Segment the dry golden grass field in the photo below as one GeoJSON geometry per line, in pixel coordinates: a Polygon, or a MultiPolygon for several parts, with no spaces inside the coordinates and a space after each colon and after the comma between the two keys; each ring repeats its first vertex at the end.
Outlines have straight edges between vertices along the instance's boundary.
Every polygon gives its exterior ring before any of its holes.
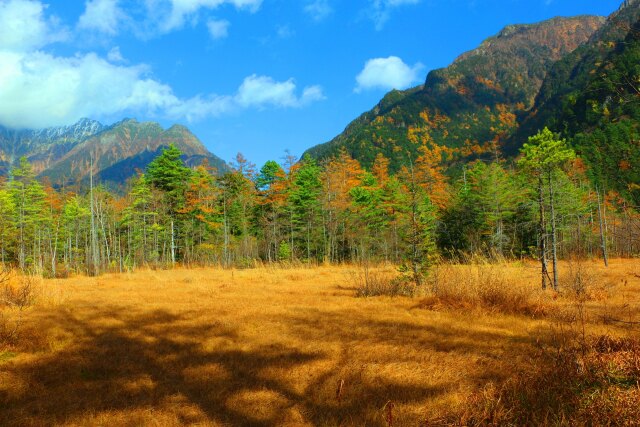
{"type": "MultiPolygon", "coordinates": [[[[34,304],[24,310],[18,337],[0,345],[0,426],[180,426],[414,426],[438,424],[500,424],[500,411],[510,411],[492,404],[504,384],[528,370],[566,342],[588,336],[634,337],[640,317],[640,261],[614,259],[607,270],[597,262],[562,264],[562,295],[538,291],[538,270],[534,263],[440,267],[432,276],[438,293],[412,297],[355,297],[361,278],[357,267],[273,268],[265,267],[249,270],[185,269],[36,281],[34,304]],[[567,289],[585,284],[586,296],[578,298],[567,289]]],[[[395,274],[393,266],[373,269],[380,279],[395,274]]],[[[3,308],[4,323],[15,321],[15,309],[3,308]]],[[[563,424],[547,415],[534,423],[563,424]]],[[[541,380],[524,379],[523,387],[541,380]]]]}

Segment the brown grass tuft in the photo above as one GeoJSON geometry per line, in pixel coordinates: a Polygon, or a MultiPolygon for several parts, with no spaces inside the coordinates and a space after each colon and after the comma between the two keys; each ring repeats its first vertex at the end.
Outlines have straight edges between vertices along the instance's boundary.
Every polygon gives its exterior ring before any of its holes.
{"type": "Polygon", "coordinates": [[[413,282],[398,274],[395,269],[390,270],[386,270],[363,265],[360,269],[353,271],[349,274],[348,283],[356,288],[356,297],[363,297],[388,296],[394,297],[397,296],[415,296],[418,290],[413,282]]]}
{"type": "Polygon", "coordinates": [[[420,303],[422,307],[431,309],[446,308],[466,309],[475,308],[481,308],[496,312],[524,315],[534,317],[544,316],[548,310],[545,295],[529,280],[523,280],[522,273],[523,269],[507,263],[476,262],[469,265],[458,265],[446,263],[435,267],[430,280],[432,293],[420,303]]]}

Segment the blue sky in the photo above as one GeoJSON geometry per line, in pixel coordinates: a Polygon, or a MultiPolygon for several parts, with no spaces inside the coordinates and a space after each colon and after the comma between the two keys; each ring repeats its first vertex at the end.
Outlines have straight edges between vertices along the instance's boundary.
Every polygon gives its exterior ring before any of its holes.
{"type": "Polygon", "coordinates": [[[143,0],[0,0],[0,125],[16,128],[34,128],[72,123],[85,116],[110,124],[125,117],[158,121],[167,127],[176,122],[188,126],[211,151],[228,161],[239,151],[259,166],[269,159],[281,159],[286,149],[299,156],[306,148],[330,140],[358,115],[372,108],[391,87],[401,89],[422,83],[429,70],[446,66],[463,52],[476,47],[507,24],[536,22],[553,17],[585,14],[608,15],[620,6],[620,0],[143,0]]]}

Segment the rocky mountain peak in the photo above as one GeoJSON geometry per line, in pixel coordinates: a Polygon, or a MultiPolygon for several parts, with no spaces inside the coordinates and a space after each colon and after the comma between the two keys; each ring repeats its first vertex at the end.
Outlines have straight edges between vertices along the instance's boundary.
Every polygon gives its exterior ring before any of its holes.
{"type": "Polygon", "coordinates": [[[79,140],[87,138],[100,132],[107,128],[98,121],[85,118],[82,118],[76,123],[72,125],[48,128],[32,131],[32,136],[35,138],[47,140],[51,142],[60,139],[70,139],[79,140]]]}

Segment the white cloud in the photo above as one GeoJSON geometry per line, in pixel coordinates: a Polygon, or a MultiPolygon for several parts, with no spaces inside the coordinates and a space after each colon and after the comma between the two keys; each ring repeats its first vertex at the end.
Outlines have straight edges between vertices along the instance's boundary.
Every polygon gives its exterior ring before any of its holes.
{"type": "Polygon", "coordinates": [[[168,32],[183,27],[187,19],[195,19],[200,9],[216,9],[227,4],[241,10],[247,10],[251,12],[257,11],[261,5],[262,0],[147,0],[147,6],[149,10],[156,9],[162,10],[168,7],[169,11],[161,20],[159,27],[162,32],[168,32]]]}
{"type": "Polygon", "coordinates": [[[105,59],[93,53],[68,57],[57,56],[42,50],[44,46],[60,38],[54,30],[56,24],[43,18],[44,5],[35,1],[13,0],[4,3],[0,0],[0,22],[10,23],[13,31],[6,31],[7,26],[0,28],[0,120],[0,124],[12,128],[41,128],[72,123],[82,117],[109,118],[131,114],[192,121],[249,108],[285,107],[296,108],[324,99],[320,86],[305,87],[300,94],[293,79],[279,82],[270,77],[254,75],[245,78],[235,94],[228,95],[201,95],[190,98],[179,98],[170,86],[153,78],[147,66],[118,64],[124,61],[119,47],[110,49],[105,59]]]}
{"type": "Polygon", "coordinates": [[[78,26],[80,29],[93,30],[109,35],[113,36],[117,34],[121,23],[127,19],[126,15],[120,8],[118,4],[118,0],[91,0],[85,3],[85,12],[79,17],[78,26]]]}
{"type": "Polygon", "coordinates": [[[389,19],[390,15],[392,9],[400,6],[417,4],[422,0],[370,0],[370,7],[367,13],[374,23],[376,30],[381,30],[389,19]]]}
{"type": "Polygon", "coordinates": [[[254,75],[245,78],[235,97],[235,101],[238,105],[246,108],[251,107],[263,108],[267,106],[286,107],[300,107],[315,101],[325,99],[322,90],[319,86],[312,86],[304,88],[301,96],[296,96],[296,85],[293,79],[282,82],[278,82],[270,77],[264,76],[260,76],[254,75]]]}
{"type": "Polygon", "coordinates": [[[306,105],[318,101],[325,100],[326,96],[324,95],[322,87],[318,85],[309,86],[304,88],[301,100],[302,101],[302,105],[306,105]]]}
{"type": "Polygon", "coordinates": [[[0,62],[3,66],[0,72],[0,99],[12,101],[0,103],[0,123],[8,127],[21,128],[38,128],[70,123],[82,117],[96,117],[109,115],[128,110],[144,110],[150,113],[168,107],[179,102],[169,87],[150,79],[145,78],[146,68],[141,66],[127,67],[113,65],[93,54],[68,58],[58,57],[39,51],[23,53],[19,52],[0,51],[0,62]]]}
{"type": "Polygon", "coordinates": [[[92,53],[68,58],[54,56],[38,51],[26,53],[0,51],[0,100],[11,100],[11,102],[0,102],[0,124],[12,128],[40,128],[72,123],[82,117],[102,118],[130,113],[175,119],[197,120],[243,109],[275,107],[299,108],[324,98],[320,87],[312,86],[304,88],[301,95],[297,95],[296,83],[291,79],[279,83],[270,77],[253,75],[244,79],[236,94],[200,96],[187,99],[179,98],[169,86],[151,78],[147,67],[114,65],[92,53]]]}
{"type": "Polygon", "coordinates": [[[207,26],[210,34],[213,39],[222,39],[228,37],[228,30],[230,26],[230,22],[226,20],[220,20],[212,19],[207,22],[207,26]]]}
{"type": "Polygon", "coordinates": [[[328,0],[311,0],[305,5],[304,10],[312,19],[318,22],[324,20],[333,13],[333,9],[330,4],[328,0]]]}
{"type": "Polygon", "coordinates": [[[45,6],[38,1],[26,0],[9,0],[0,2],[0,49],[15,50],[19,51],[38,48],[53,42],[64,40],[66,38],[66,34],[63,30],[57,29],[54,20],[46,21],[44,15],[45,6]]]}
{"type": "Polygon", "coordinates": [[[111,49],[107,54],[107,59],[111,62],[123,62],[125,61],[118,46],[116,46],[111,49]]]}
{"type": "MultiPolygon", "coordinates": [[[[116,36],[123,27],[139,38],[145,40],[182,29],[187,25],[194,26],[205,21],[213,38],[223,38],[227,36],[230,23],[208,16],[210,12],[226,6],[242,11],[253,13],[259,10],[263,0],[141,0],[133,1],[111,0],[86,0],[84,13],[79,19],[77,27],[83,30],[89,30],[112,36],[116,36]]],[[[29,1],[36,4],[40,4],[39,0],[18,0],[25,2],[29,1]]]]}
{"type": "Polygon", "coordinates": [[[411,67],[403,62],[399,57],[393,56],[386,58],[377,58],[368,60],[363,69],[356,78],[357,84],[355,92],[359,92],[370,89],[382,89],[386,90],[395,89],[404,89],[421,80],[420,72],[424,68],[422,64],[418,63],[411,67]]]}

